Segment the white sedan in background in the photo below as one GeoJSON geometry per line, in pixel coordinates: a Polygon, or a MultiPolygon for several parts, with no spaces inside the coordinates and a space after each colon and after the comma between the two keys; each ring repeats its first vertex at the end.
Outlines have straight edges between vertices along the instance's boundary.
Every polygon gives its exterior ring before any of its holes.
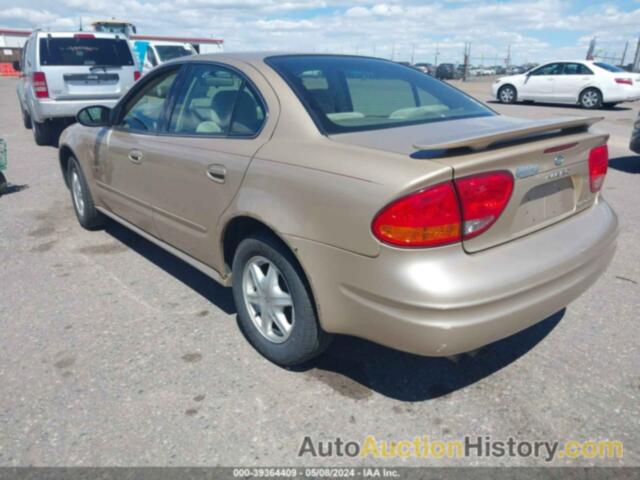
{"type": "Polygon", "coordinates": [[[640,100],[640,75],[628,72],[618,67],[597,61],[570,61],[549,63],[535,68],[524,73],[500,78],[492,86],[492,96],[502,103],[514,103],[518,101],[536,101],[553,103],[578,104],[587,109],[595,109],[603,106],[611,107],[620,102],[640,100]]]}

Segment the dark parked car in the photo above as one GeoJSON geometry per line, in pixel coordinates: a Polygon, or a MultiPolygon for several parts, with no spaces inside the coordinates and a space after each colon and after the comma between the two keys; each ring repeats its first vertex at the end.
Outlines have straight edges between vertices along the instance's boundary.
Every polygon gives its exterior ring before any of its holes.
{"type": "Polygon", "coordinates": [[[443,63],[437,66],[436,73],[436,78],[443,80],[459,78],[455,65],[451,63],[443,63]]]}
{"type": "Polygon", "coordinates": [[[637,118],[632,132],[631,139],[629,147],[633,152],[640,154],[640,113],[637,118]]]}

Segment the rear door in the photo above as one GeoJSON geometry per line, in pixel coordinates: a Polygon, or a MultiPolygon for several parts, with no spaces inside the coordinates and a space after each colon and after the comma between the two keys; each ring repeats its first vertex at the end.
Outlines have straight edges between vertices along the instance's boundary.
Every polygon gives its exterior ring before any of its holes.
{"type": "Polygon", "coordinates": [[[146,165],[151,186],[151,199],[155,224],[161,239],[193,257],[215,268],[222,268],[217,253],[218,236],[216,230],[218,220],[235,195],[253,155],[269,139],[269,133],[263,128],[267,122],[266,106],[255,85],[240,72],[224,65],[203,63],[191,65],[185,74],[176,93],[171,118],[165,130],[156,140],[156,152],[146,165]]]}
{"type": "Polygon", "coordinates": [[[101,190],[101,197],[108,209],[131,223],[152,234],[156,234],[153,224],[150,202],[151,197],[150,170],[155,158],[163,154],[164,147],[157,142],[157,136],[165,119],[166,101],[180,71],[180,65],[155,72],[144,80],[119,109],[116,114],[115,125],[108,131],[98,158],[99,167],[95,174],[98,186],[101,190]]]}
{"type": "Polygon", "coordinates": [[[553,63],[545,65],[534,70],[528,75],[520,89],[519,98],[542,101],[554,101],[554,96],[555,80],[562,70],[562,63],[553,63]]]}
{"type": "Polygon", "coordinates": [[[123,38],[87,33],[40,35],[38,42],[38,67],[45,73],[50,96],[53,100],[118,99],[128,90],[135,80],[135,62],[127,40],[123,38]]]}
{"type": "Polygon", "coordinates": [[[558,101],[567,102],[577,102],[578,96],[580,92],[593,83],[594,75],[592,71],[586,66],[580,63],[564,63],[561,74],[555,77],[554,88],[554,96],[558,101]]]}

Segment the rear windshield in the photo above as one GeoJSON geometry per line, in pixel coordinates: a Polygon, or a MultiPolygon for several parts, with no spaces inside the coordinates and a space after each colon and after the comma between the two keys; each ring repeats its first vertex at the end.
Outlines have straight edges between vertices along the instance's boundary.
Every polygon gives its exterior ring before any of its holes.
{"type": "Polygon", "coordinates": [[[121,66],[133,66],[134,62],[127,41],[123,39],[107,38],[53,38],[45,37],[40,39],[40,64],[50,66],[91,66],[98,65],[121,66]]]}
{"type": "Polygon", "coordinates": [[[320,129],[329,134],[386,128],[465,118],[495,115],[492,111],[465,94],[417,70],[384,60],[359,57],[320,55],[272,56],[265,61],[285,79],[303,103],[320,129]]]}
{"type": "Polygon", "coordinates": [[[625,70],[619,67],[611,65],[606,63],[600,62],[594,62],[594,66],[595,65],[601,68],[610,72],[626,72],[625,70]]]}
{"type": "Polygon", "coordinates": [[[180,46],[156,45],[155,47],[160,59],[164,62],[180,57],[192,55],[194,52],[186,47],[180,46]]]}

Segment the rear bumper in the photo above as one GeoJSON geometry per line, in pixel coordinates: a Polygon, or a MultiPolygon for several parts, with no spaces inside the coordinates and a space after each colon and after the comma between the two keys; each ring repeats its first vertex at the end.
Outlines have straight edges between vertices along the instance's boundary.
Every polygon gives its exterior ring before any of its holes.
{"type": "Polygon", "coordinates": [[[32,100],[30,105],[31,109],[30,114],[34,120],[40,123],[53,118],[58,118],[75,117],[80,110],[86,107],[96,105],[102,105],[113,109],[119,99],[94,99],[72,100],[60,100],[44,99],[42,100],[32,100]]]}
{"type": "Polygon", "coordinates": [[[569,219],[528,236],[476,254],[466,254],[459,244],[430,250],[405,250],[383,247],[377,258],[365,257],[311,241],[288,237],[288,242],[292,245],[308,275],[317,303],[322,326],[327,331],[358,336],[397,349],[422,355],[445,356],[472,350],[520,331],[560,310],[586,290],[604,271],[614,255],[618,228],[617,217],[607,203],[601,200],[591,208],[569,219]]]}

